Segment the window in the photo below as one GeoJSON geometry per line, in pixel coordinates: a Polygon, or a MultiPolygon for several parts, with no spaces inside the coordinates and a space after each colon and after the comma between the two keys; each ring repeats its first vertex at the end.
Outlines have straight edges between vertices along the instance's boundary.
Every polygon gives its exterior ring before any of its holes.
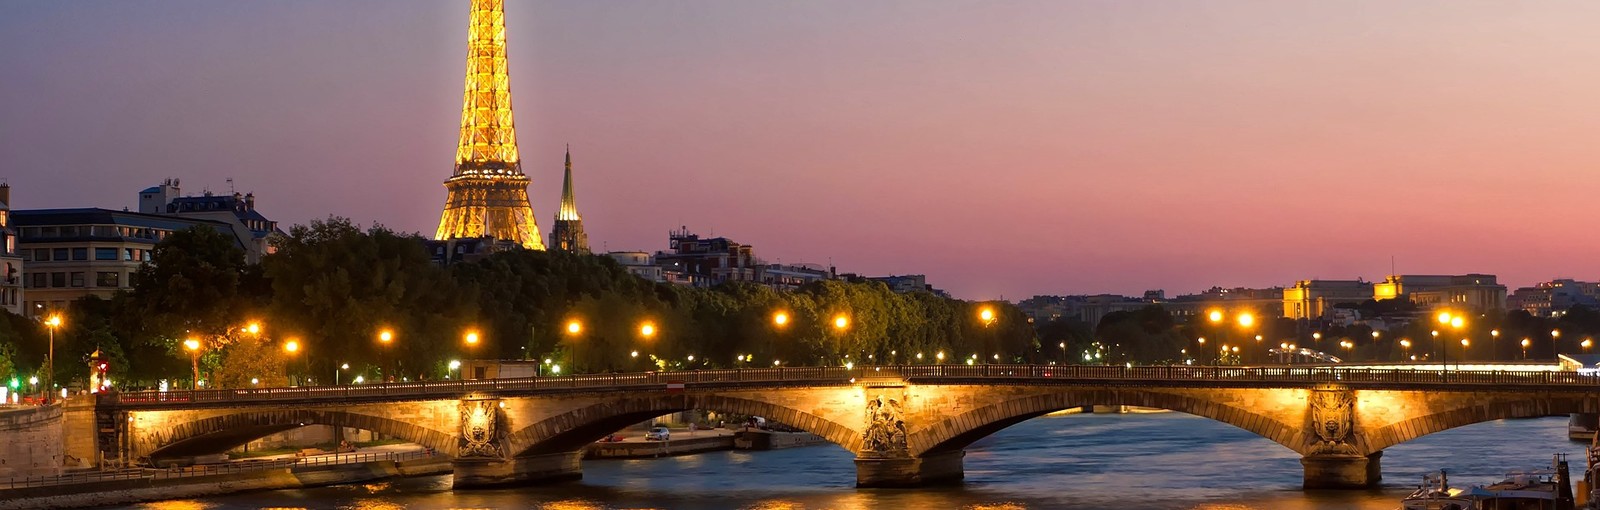
{"type": "Polygon", "coordinates": [[[132,261],[136,260],[135,254],[135,250],[131,248],[125,248],[123,261],[132,261]]]}
{"type": "Polygon", "coordinates": [[[85,272],[71,272],[71,286],[80,288],[85,286],[85,272]]]}
{"type": "Polygon", "coordinates": [[[48,273],[37,272],[35,273],[30,273],[31,278],[29,278],[31,288],[48,288],[48,273]]]}
{"type": "Polygon", "coordinates": [[[84,261],[88,260],[88,248],[84,247],[78,248],[72,248],[72,260],[77,261],[84,261]]]}
{"type": "Polygon", "coordinates": [[[116,248],[97,247],[95,250],[95,260],[102,261],[115,261],[118,257],[118,249],[116,248]]]}
{"type": "Polygon", "coordinates": [[[98,272],[97,275],[96,286],[106,288],[115,288],[120,286],[120,273],[116,272],[98,272]]]}
{"type": "Polygon", "coordinates": [[[50,273],[51,287],[62,288],[67,287],[67,274],[63,272],[56,272],[54,273],[50,273]]]}
{"type": "Polygon", "coordinates": [[[46,249],[34,249],[33,252],[34,254],[33,259],[36,261],[51,261],[50,250],[46,249]]]}
{"type": "Polygon", "coordinates": [[[69,260],[69,250],[66,248],[54,248],[52,251],[52,255],[51,260],[62,261],[69,260]]]}

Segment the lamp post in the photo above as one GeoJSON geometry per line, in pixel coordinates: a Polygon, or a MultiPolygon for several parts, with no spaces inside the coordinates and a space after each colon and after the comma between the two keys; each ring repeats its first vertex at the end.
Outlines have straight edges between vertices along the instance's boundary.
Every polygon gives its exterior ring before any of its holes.
{"type": "Polygon", "coordinates": [[[201,347],[201,342],[196,338],[192,337],[184,341],[184,346],[191,354],[193,374],[193,389],[196,390],[200,389],[199,382],[198,359],[198,354],[201,347]]]}
{"type": "Polygon", "coordinates": [[[1524,360],[1527,360],[1527,351],[1532,341],[1528,338],[1523,338],[1520,343],[1522,350],[1522,356],[1524,360]]]}
{"type": "MultiPolygon", "coordinates": [[[[652,343],[658,332],[657,328],[652,322],[647,320],[641,323],[638,329],[639,336],[642,342],[640,343],[652,343]]],[[[631,358],[636,361],[639,353],[636,349],[630,353],[631,358]]]]}
{"type": "Polygon", "coordinates": [[[45,374],[45,379],[44,394],[42,399],[45,403],[49,403],[53,398],[53,348],[55,331],[61,326],[63,322],[59,313],[51,315],[45,322],[49,330],[49,341],[45,374]]]}
{"type": "Polygon", "coordinates": [[[380,354],[380,364],[386,372],[380,380],[387,381],[393,379],[393,371],[388,366],[387,351],[394,339],[394,333],[389,328],[382,328],[378,334],[378,339],[380,343],[379,356],[380,354]]]}
{"type": "MultiPolygon", "coordinates": [[[[570,319],[566,324],[565,329],[565,333],[570,341],[571,347],[569,357],[569,366],[576,367],[580,366],[577,351],[577,341],[584,330],[583,324],[578,319],[570,319]]],[[[553,375],[559,375],[559,373],[553,371],[553,375]]],[[[552,360],[546,359],[547,365],[552,360]]],[[[552,368],[557,365],[551,364],[552,368]]]]}
{"type": "Polygon", "coordinates": [[[335,386],[340,385],[340,376],[341,370],[349,370],[349,363],[342,363],[336,367],[335,372],[335,377],[333,381],[335,386]]]}
{"type": "MultiPolygon", "coordinates": [[[[300,349],[299,341],[295,339],[289,339],[284,344],[284,349],[286,356],[292,359],[298,352],[300,349]]],[[[288,362],[285,363],[287,372],[288,362]]]]}

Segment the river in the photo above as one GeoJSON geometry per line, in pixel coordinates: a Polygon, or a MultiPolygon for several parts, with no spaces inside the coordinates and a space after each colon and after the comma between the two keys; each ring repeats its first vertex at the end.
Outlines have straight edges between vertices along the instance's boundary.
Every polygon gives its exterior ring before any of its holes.
{"type": "Polygon", "coordinates": [[[1584,445],[1566,440],[1566,418],[1493,421],[1442,432],[1389,448],[1382,457],[1383,487],[1366,491],[1301,491],[1299,455],[1273,442],[1232,426],[1186,414],[1171,413],[1045,416],[1015,425],[969,447],[965,459],[965,482],[957,486],[908,490],[856,490],[852,455],[839,447],[825,446],[762,452],[731,451],[661,459],[585,461],[583,481],[513,489],[451,492],[449,476],[432,476],[365,484],[252,493],[193,500],[170,501],[127,507],[164,510],[274,508],[380,510],[406,508],[423,509],[521,508],[563,510],[630,508],[787,510],[792,509],[968,509],[977,510],[1073,508],[1246,510],[1394,509],[1425,473],[1448,468],[1453,483],[1494,482],[1509,470],[1548,467],[1551,453],[1571,453],[1573,474],[1581,478],[1584,445]]]}

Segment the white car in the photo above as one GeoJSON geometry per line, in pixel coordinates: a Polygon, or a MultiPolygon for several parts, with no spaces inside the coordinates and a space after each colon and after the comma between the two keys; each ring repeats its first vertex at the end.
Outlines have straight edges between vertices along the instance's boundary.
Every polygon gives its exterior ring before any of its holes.
{"type": "Polygon", "coordinates": [[[670,432],[668,428],[659,426],[657,427],[653,427],[645,434],[645,440],[650,441],[668,441],[670,437],[670,432]]]}

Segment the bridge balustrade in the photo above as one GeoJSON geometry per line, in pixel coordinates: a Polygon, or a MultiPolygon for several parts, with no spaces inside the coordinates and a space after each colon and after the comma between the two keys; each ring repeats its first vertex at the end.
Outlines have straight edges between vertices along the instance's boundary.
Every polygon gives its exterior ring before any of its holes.
{"type": "Polygon", "coordinates": [[[766,382],[781,383],[846,383],[862,377],[896,377],[916,379],[1031,379],[1089,381],[1150,381],[1154,382],[1213,381],[1312,383],[1442,384],[1600,386],[1600,374],[1559,371],[1496,371],[1422,370],[1320,367],[1166,366],[954,364],[940,365],[828,367],[790,367],[571,375],[567,376],[423,382],[386,383],[363,385],[203,390],[111,392],[99,395],[102,402],[117,405],[156,405],[221,403],[245,401],[288,401],[448,396],[477,392],[526,391],[658,386],[678,383],[687,384],[766,382]]]}

